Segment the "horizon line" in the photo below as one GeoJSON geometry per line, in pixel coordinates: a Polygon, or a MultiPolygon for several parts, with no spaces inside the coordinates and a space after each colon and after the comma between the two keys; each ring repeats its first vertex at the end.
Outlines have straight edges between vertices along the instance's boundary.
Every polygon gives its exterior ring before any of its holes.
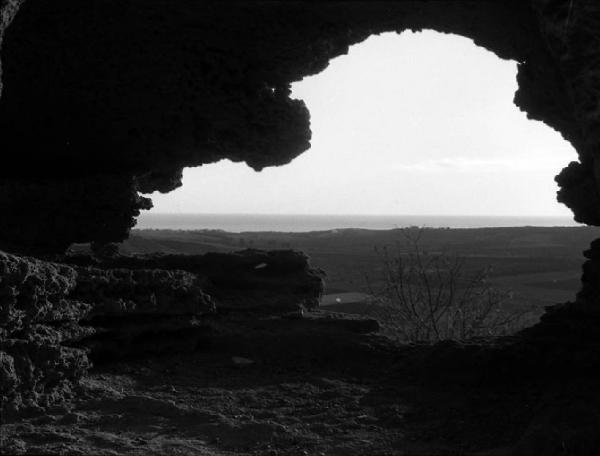
{"type": "Polygon", "coordinates": [[[496,215],[492,214],[349,214],[327,213],[262,213],[240,212],[222,213],[206,212],[144,212],[139,215],[147,215],[170,216],[185,215],[228,216],[325,216],[330,217],[334,216],[345,217],[478,217],[501,218],[561,218],[570,219],[575,222],[573,216],[565,215],[536,214],[532,215],[512,214],[500,214],[496,215]]]}

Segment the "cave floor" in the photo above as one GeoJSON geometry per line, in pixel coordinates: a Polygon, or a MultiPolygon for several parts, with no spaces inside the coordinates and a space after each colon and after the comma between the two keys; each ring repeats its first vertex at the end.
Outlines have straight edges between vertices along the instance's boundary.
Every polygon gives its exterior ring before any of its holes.
{"type": "Polygon", "coordinates": [[[512,446],[523,435],[542,406],[547,390],[531,385],[490,385],[443,381],[424,382],[403,373],[405,349],[377,335],[344,333],[312,334],[302,340],[289,328],[280,333],[261,331],[262,338],[253,345],[251,331],[237,351],[231,347],[231,340],[189,353],[104,363],[96,367],[82,380],[70,403],[3,425],[4,448],[12,452],[35,454],[84,454],[277,455],[493,455],[512,454],[512,446]]]}

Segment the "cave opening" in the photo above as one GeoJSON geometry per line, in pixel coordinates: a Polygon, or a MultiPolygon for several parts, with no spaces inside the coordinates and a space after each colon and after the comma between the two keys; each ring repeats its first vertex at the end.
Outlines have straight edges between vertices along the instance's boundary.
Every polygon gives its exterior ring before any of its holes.
{"type": "MultiPolygon", "coordinates": [[[[343,228],[392,228],[412,225],[450,228],[523,227],[519,232],[504,231],[496,240],[487,239],[465,254],[477,266],[490,265],[499,272],[492,282],[509,293],[512,299],[535,310],[528,324],[535,321],[545,306],[572,299],[579,284],[581,251],[595,236],[589,228],[578,240],[524,227],[576,226],[569,209],[557,202],[554,176],[569,162],[578,158],[575,150],[560,134],[540,121],[531,120],[512,102],[517,88],[517,61],[502,59],[465,37],[428,30],[422,32],[382,33],[351,47],[348,54],[335,58],[323,72],[292,84],[292,97],[305,102],[311,114],[312,148],[286,165],[255,172],[245,164],[225,161],[184,170],[184,186],[168,194],[152,193],[155,209],[139,217],[139,228],[215,229],[233,232],[290,231],[313,231],[343,228]],[[554,254],[540,255],[540,249],[555,248],[554,254]]],[[[307,251],[318,265],[330,273],[324,301],[338,305],[340,300],[360,300],[366,296],[360,275],[375,264],[373,256],[357,247],[352,263],[345,266],[312,250],[310,245],[297,246],[283,235],[262,236],[248,234],[235,239],[236,247],[278,248],[297,247],[307,251]]],[[[457,249],[457,239],[436,240],[457,249]]]]}
{"type": "Polygon", "coordinates": [[[500,216],[524,217],[518,224],[537,223],[527,217],[547,217],[536,222],[544,224],[572,224],[570,210],[556,201],[554,176],[569,162],[578,158],[575,150],[559,133],[541,122],[531,120],[512,103],[517,87],[517,62],[502,59],[464,37],[427,30],[423,32],[386,33],[373,36],[351,47],[348,54],[335,58],[323,72],[292,84],[292,97],[304,100],[311,114],[312,147],[286,166],[266,168],[258,174],[243,163],[234,163],[229,160],[184,170],[184,186],[168,194],[153,193],[154,210],[141,214],[138,226],[149,227],[156,222],[152,214],[242,214],[500,216]]]}

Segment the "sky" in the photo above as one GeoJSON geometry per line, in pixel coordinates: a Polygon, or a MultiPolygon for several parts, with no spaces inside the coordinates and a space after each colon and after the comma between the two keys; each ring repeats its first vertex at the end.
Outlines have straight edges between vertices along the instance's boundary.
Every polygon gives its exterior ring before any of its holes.
{"type": "Polygon", "coordinates": [[[222,162],[184,170],[183,186],[167,195],[153,193],[154,213],[331,214],[466,215],[512,215],[569,216],[571,211],[556,202],[555,175],[570,162],[577,159],[576,152],[559,134],[543,123],[529,120],[512,102],[516,88],[516,62],[503,60],[464,37],[425,31],[421,32],[388,33],[372,37],[350,48],[349,54],[333,59],[323,72],[293,84],[292,97],[304,100],[311,113],[312,147],[288,165],[256,172],[243,163],[222,162]]]}

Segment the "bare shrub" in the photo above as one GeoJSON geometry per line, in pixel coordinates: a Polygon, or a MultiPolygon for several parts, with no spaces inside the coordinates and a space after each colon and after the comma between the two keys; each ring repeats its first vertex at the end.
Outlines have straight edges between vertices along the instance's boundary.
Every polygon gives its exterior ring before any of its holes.
{"type": "Polygon", "coordinates": [[[404,239],[394,245],[376,249],[381,259],[381,276],[377,282],[378,286],[376,290],[367,276],[368,287],[373,300],[368,313],[381,321],[387,332],[399,339],[412,342],[423,341],[434,342],[444,340],[464,340],[476,337],[506,335],[522,328],[530,311],[510,309],[510,294],[493,288],[488,281],[490,268],[468,271],[465,267],[466,260],[464,256],[426,252],[421,245],[422,229],[409,228],[402,231],[404,239]]]}

